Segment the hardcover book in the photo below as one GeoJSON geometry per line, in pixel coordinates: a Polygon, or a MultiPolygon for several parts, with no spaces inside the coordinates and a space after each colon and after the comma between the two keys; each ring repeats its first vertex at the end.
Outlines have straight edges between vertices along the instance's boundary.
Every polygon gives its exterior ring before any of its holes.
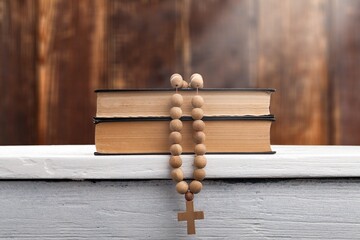
{"type": "MultiPolygon", "coordinates": [[[[175,93],[175,89],[128,89],[126,90],[96,90],[97,98],[97,108],[96,117],[160,117],[169,117],[170,103],[171,96],[175,93]]],[[[271,114],[269,109],[271,93],[275,91],[272,89],[246,89],[231,88],[227,89],[199,89],[199,93],[203,98],[206,104],[202,107],[206,116],[242,116],[246,115],[255,116],[261,116],[271,114]]],[[[183,116],[191,116],[191,99],[194,94],[194,89],[183,89],[179,90],[184,99],[182,108],[183,112],[183,116]]]]}
{"type": "MultiPolygon", "coordinates": [[[[138,90],[97,90],[97,113],[94,119],[95,127],[95,142],[97,154],[169,154],[169,124],[171,120],[169,112],[170,108],[170,98],[175,93],[174,89],[142,89],[138,90]]],[[[274,120],[274,116],[270,114],[270,99],[273,89],[200,89],[199,93],[204,99],[205,103],[203,107],[204,115],[206,142],[207,153],[273,153],[270,144],[270,130],[271,124],[274,120]]],[[[182,119],[183,127],[181,131],[183,153],[193,153],[194,149],[191,113],[191,99],[194,94],[194,90],[183,89],[179,90],[184,99],[182,119]]]]}

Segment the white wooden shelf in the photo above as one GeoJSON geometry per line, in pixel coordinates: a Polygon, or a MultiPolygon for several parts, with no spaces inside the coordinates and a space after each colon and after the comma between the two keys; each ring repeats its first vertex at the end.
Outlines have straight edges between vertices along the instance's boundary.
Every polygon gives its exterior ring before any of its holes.
{"type": "MultiPolygon", "coordinates": [[[[176,192],[174,183],[169,180],[141,181],[148,179],[169,179],[168,155],[127,156],[94,156],[95,147],[91,145],[70,145],[68,146],[0,146],[0,153],[0,212],[0,239],[167,239],[203,239],[207,240],[222,239],[266,239],[270,240],[283,239],[360,239],[360,184],[357,178],[340,179],[335,177],[360,177],[360,147],[350,146],[272,146],[277,153],[273,155],[208,155],[207,176],[216,180],[205,180],[203,189],[195,199],[195,208],[204,211],[206,219],[196,222],[197,236],[187,236],[185,222],[177,222],[177,212],[185,210],[185,198],[176,192]],[[138,181],[35,181],[41,179],[140,179],[138,181]],[[261,180],[229,181],[217,180],[225,178],[318,178],[316,179],[285,179],[281,181],[268,179],[261,180]],[[27,179],[24,181],[7,181],[11,179],[27,179]],[[333,179],[320,179],[325,177],[333,179]]],[[[184,158],[184,169],[188,178],[192,170],[192,156],[187,154],[184,158]]]]}
{"type": "MultiPolygon", "coordinates": [[[[168,155],[155,155],[97,156],[93,154],[95,150],[94,145],[57,145],[47,146],[0,146],[0,179],[121,179],[169,179],[168,155]]],[[[257,154],[207,155],[208,163],[206,169],[208,178],[218,179],[223,178],[312,178],[335,177],[360,177],[360,146],[280,146],[276,145],[272,147],[276,154],[257,154]]],[[[191,176],[193,155],[183,155],[183,169],[187,178],[191,176]]]]}

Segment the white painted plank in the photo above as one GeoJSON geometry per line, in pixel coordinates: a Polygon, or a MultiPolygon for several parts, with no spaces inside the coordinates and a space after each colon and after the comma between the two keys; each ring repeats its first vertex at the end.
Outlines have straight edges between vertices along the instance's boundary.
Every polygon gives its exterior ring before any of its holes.
{"type": "Polygon", "coordinates": [[[175,192],[174,185],[170,180],[142,181],[103,181],[97,182],[83,181],[54,182],[36,181],[0,181],[0,239],[97,239],[208,239],[240,239],[244,240],[311,239],[360,239],[360,183],[358,179],[339,179],[335,180],[315,179],[311,180],[281,180],[224,182],[205,180],[204,189],[195,199],[195,208],[205,211],[205,220],[196,222],[197,230],[197,237],[187,237],[185,222],[176,222],[177,211],[183,211],[185,207],[184,198],[175,192]]]}
{"type": "MultiPolygon", "coordinates": [[[[91,145],[57,145],[53,146],[0,146],[0,179],[169,179],[169,170],[168,161],[169,155],[105,156],[94,156],[95,147],[91,145]]],[[[360,146],[273,146],[273,150],[277,151],[277,154],[207,155],[208,163],[206,169],[208,178],[285,178],[360,177],[360,146]]],[[[192,169],[193,155],[183,155],[183,168],[186,177],[191,177],[192,169]]]]}

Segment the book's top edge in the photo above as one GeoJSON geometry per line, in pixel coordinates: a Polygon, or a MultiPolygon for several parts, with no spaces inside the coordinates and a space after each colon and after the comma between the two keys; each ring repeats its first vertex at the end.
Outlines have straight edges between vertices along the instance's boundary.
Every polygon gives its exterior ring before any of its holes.
{"type": "MultiPolygon", "coordinates": [[[[145,91],[175,91],[175,89],[171,88],[141,88],[137,89],[99,89],[95,90],[96,93],[101,92],[133,92],[140,91],[138,92],[145,91]]],[[[203,89],[199,89],[199,91],[256,91],[271,92],[275,92],[275,89],[271,88],[201,88],[203,89]]],[[[196,91],[196,89],[189,88],[185,88],[183,89],[179,89],[179,91],[196,91]]]]}
{"type": "MultiPolygon", "coordinates": [[[[156,117],[104,117],[94,117],[93,120],[95,124],[103,122],[125,122],[146,121],[169,121],[173,120],[169,117],[163,117],[160,116],[156,117]]],[[[220,121],[243,120],[247,121],[245,120],[275,121],[275,119],[274,115],[270,114],[271,115],[251,116],[253,115],[235,116],[205,116],[201,119],[204,121],[220,121]]],[[[184,116],[180,118],[183,121],[193,121],[192,117],[188,116],[184,116]]]]}

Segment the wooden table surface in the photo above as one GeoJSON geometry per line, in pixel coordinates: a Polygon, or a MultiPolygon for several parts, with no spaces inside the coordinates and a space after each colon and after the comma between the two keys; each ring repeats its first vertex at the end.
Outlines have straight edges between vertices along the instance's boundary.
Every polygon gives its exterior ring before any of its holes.
{"type": "MultiPolygon", "coordinates": [[[[205,219],[196,222],[197,236],[187,236],[186,231],[186,222],[177,222],[177,213],[185,210],[185,199],[175,192],[175,185],[169,178],[167,162],[168,156],[93,156],[94,146],[1,146],[0,151],[0,239],[174,239],[265,239],[269,240],[286,239],[360,239],[360,155],[360,147],[348,146],[273,146],[276,155],[208,155],[207,175],[213,179],[205,179],[203,191],[195,197],[195,209],[204,211],[205,219]]],[[[186,156],[184,168],[187,175],[191,172],[192,156],[186,156]]]]}
{"type": "MultiPolygon", "coordinates": [[[[169,172],[168,155],[134,155],[94,156],[95,147],[91,145],[57,145],[47,146],[38,146],[0,146],[0,179],[170,179],[169,172]]],[[[360,177],[360,146],[271,146],[277,154],[247,154],[207,155],[208,163],[206,167],[207,177],[213,179],[236,178],[297,178],[320,177],[360,177]]],[[[183,169],[186,177],[190,177],[193,170],[193,155],[183,155],[183,169]]]]}

